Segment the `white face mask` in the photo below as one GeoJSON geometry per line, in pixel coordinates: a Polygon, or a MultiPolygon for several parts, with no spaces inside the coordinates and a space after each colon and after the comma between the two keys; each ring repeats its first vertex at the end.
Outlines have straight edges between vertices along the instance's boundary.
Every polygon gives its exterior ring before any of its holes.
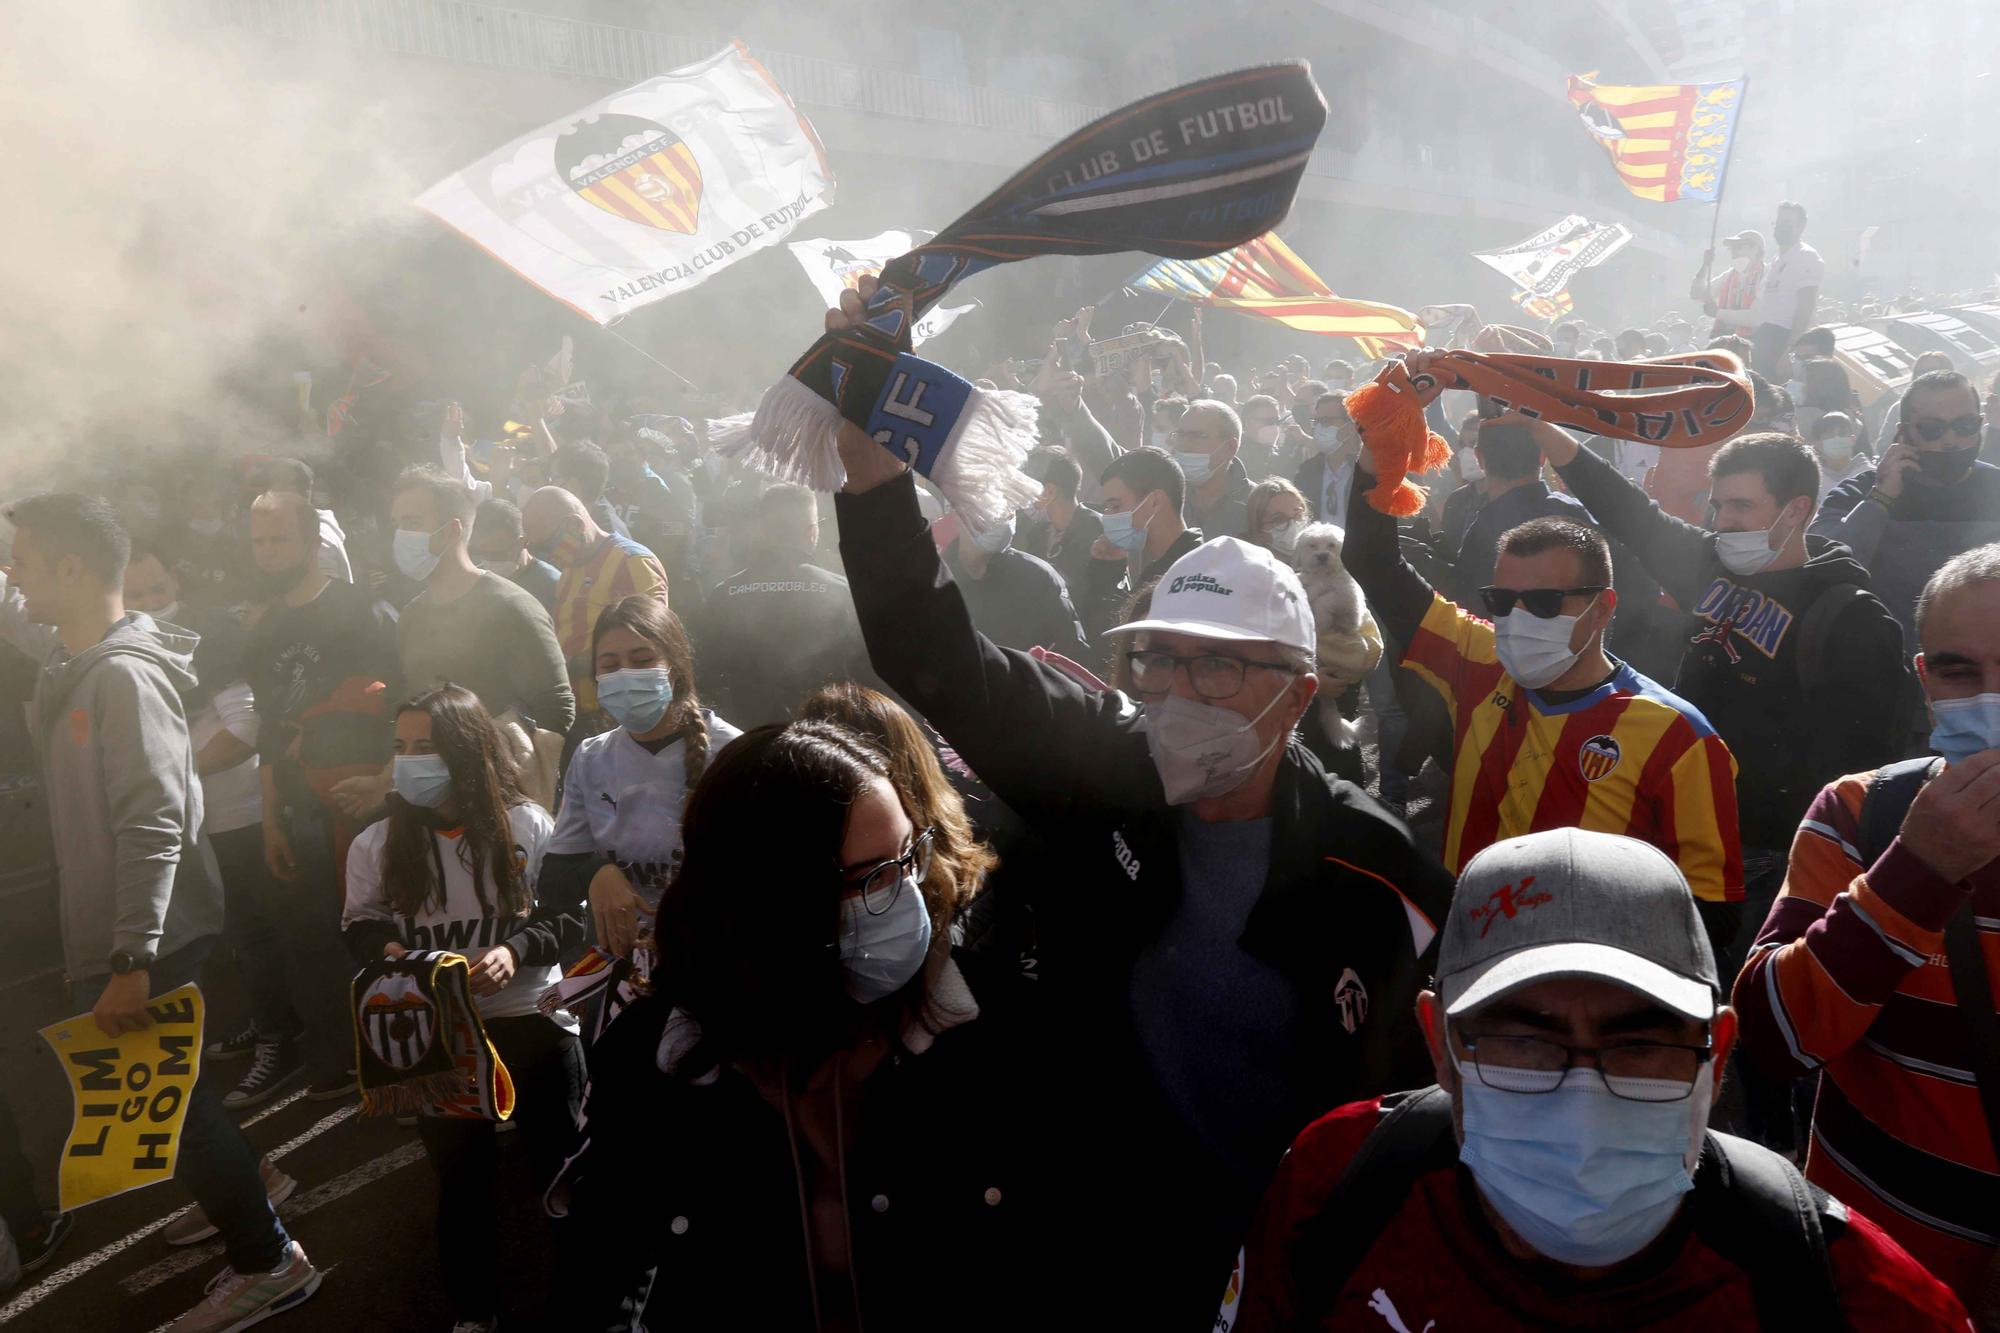
{"type": "Polygon", "coordinates": [[[1496,623],[1496,654],[1507,675],[1529,689],[1541,689],[1567,672],[1581,658],[1581,650],[1570,649],[1572,633],[1582,615],[1561,615],[1546,619],[1535,617],[1523,607],[1517,606],[1496,623]]]}
{"type": "Polygon", "coordinates": [[[1167,448],[1168,432],[1162,429],[1152,429],[1149,434],[1149,446],[1163,451],[1167,448]]]}
{"type": "Polygon", "coordinates": [[[1173,456],[1181,468],[1188,484],[1198,486],[1210,480],[1215,471],[1212,457],[1207,453],[1177,451],[1173,456]]]}
{"type": "Polygon", "coordinates": [[[1339,427],[1333,424],[1316,424],[1312,428],[1314,452],[1328,454],[1335,452],[1340,448],[1342,442],[1339,427]]]}
{"type": "Polygon", "coordinates": [[[1457,455],[1461,479],[1467,482],[1474,482],[1485,478],[1486,474],[1474,450],[1468,447],[1457,455]]]}
{"type": "Polygon", "coordinates": [[[392,541],[392,555],[398,570],[412,581],[425,582],[440,562],[441,557],[430,550],[431,533],[397,528],[392,541]]]}
{"type": "Polygon", "coordinates": [[[1745,532],[1716,533],[1717,554],[1725,569],[1734,574],[1747,577],[1760,573],[1774,561],[1790,535],[1773,545],[1782,517],[1768,529],[1745,532]]]}
{"type": "Polygon", "coordinates": [[[1748,256],[1739,256],[1731,260],[1731,269],[1738,274],[1746,274],[1752,266],[1752,259],[1748,256]]]}
{"type": "Polygon", "coordinates": [[[1149,749],[1170,805],[1181,805],[1225,794],[1241,785],[1284,738],[1282,731],[1272,742],[1259,748],[1254,727],[1288,693],[1281,690],[1255,717],[1247,718],[1231,710],[1174,694],[1143,706],[1149,749]]]}
{"type": "Polygon", "coordinates": [[[1279,427],[1275,424],[1254,427],[1251,432],[1251,440],[1259,446],[1268,448],[1274,446],[1279,436],[1279,427]]]}
{"type": "Polygon", "coordinates": [[[1308,524],[1306,519],[1300,518],[1281,523],[1267,528],[1267,533],[1272,550],[1284,555],[1290,555],[1295,549],[1300,536],[1308,524]]]}
{"type": "Polygon", "coordinates": [[[1823,460],[1835,468],[1844,468],[1851,462],[1855,452],[1856,437],[1849,435],[1828,436],[1819,442],[1818,449],[1823,460]]]}

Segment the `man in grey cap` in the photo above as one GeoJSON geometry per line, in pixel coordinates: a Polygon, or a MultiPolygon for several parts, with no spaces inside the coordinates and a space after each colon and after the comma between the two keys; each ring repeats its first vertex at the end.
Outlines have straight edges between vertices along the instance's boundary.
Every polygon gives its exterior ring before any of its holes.
{"type": "Polygon", "coordinates": [[[1439,1086],[1339,1108],[1302,1133],[1271,1186],[1227,1290],[1217,1330],[1545,1327],[1963,1329],[1965,1317],[1955,1297],[1877,1228],[1807,1185],[1787,1160],[1751,1143],[1707,1131],[1708,1117],[1736,1030],[1690,890],[1672,860],[1647,842],[1565,827],[1494,843],[1466,865],[1441,939],[1436,986],[1416,1001],[1439,1086]]]}

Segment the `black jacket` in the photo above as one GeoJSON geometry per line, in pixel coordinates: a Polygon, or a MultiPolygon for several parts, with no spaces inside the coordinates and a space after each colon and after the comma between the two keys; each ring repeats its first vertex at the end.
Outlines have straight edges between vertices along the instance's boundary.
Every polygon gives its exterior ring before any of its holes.
{"type": "MultiPolygon", "coordinates": [[[[584,1143],[550,1191],[551,1209],[568,1212],[560,1327],[575,1330],[813,1330],[815,1269],[801,1200],[814,1196],[811,1154],[795,1144],[786,1118],[735,1065],[692,1060],[669,1075],[658,1059],[672,1004],[657,994],[629,1006],[592,1046],[582,1128],[584,1143]],[[652,1315],[643,1326],[634,1321],[651,1292],[652,1315]]],[[[1073,1205],[1075,1182],[1064,1182],[1034,1150],[1039,1085],[1031,1078],[999,976],[994,986],[964,950],[955,950],[980,1013],[939,1035],[921,1055],[899,1042],[863,1084],[858,1106],[848,1106],[851,1146],[842,1157],[853,1288],[866,1329],[908,1333],[944,1328],[1000,1332],[1031,1327],[1075,1278],[1060,1271],[1062,1255],[1044,1250],[1050,1210],[1073,1205]]],[[[845,1310],[846,1282],[820,1293],[822,1305],[845,1310]]]]}
{"type": "MultiPolygon", "coordinates": [[[[1010,867],[1011,883],[1034,894],[1041,1010],[1064,1016],[1036,1078],[1058,1080],[1073,1110],[1064,1147],[1088,1146],[1067,1197],[1082,1226],[1095,1228],[1086,1287],[1118,1294],[1123,1327],[1206,1329],[1254,1200],[1191,1140],[1144,1064],[1132,1027],[1131,969],[1168,923],[1181,893],[1177,811],[1167,805],[1135,705],[1122,694],[1096,694],[1022,653],[1000,649],[975,632],[918,511],[913,483],[905,477],[866,494],[837,496],[842,552],[875,669],[1049,845],[1045,867],[1010,867]]],[[[1295,738],[1277,775],[1270,872],[1239,945],[1293,978],[1298,1000],[1296,1098],[1301,1128],[1315,1111],[1394,1086],[1429,1064],[1410,1015],[1433,956],[1427,921],[1441,922],[1451,884],[1435,860],[1415,848],[1406,829],[1350,784],[1330,778],[1295,738]]],[[[1273,1169],[1288,1144],[1267,1145],[1273,1169]]]]}
{"type": "Polygon", "coordinates": [[[867,676],[865,656],[843,576],[797,559],[771,553],[720,583],[690,624],[702,691],[718,713],[743,729],[785,721],[806,695],[826,682],[867,676]]]}
{"type": "Polygon", "coordinates": [[[963,591],[979,629],[998,644],[1025,650],[1039,645],[1079,661],[1087,660],[1087,649],[1080,621],[1063,578],[1048,561],[1011,549],[991,555],[984,577],[975,580],[965,576],[955,542],[945,560],[963,591]]]}
{"type": "Polygon", "coordinates": [[[1876,590],[1900,622],[1914,649],[1914,610],[1917,597],[1933,573],[1956,554],[2000,539],[2000,467],[1977,461],[1965,475],[1949,486],[1927,485],[1912,473],[1899,496],[1887,505],[1869,499],[1878,475],[1872,467],[1847,480],[1826,496],[1810,531],[1846,545],[1868,570],[1876,590]]]}
{"type": "Polygon", "coordinates": [[[1454,552],[1452,575],[1442,590],[1451,601],[1479,616],[1487,615],[1479,591],[1492,583],[1500,537],[1516,526],[1543,517],[1557,517],[1595,528],[1596,524],[1587,508],[1574,498],[1555,491],[1538,479],[1505,492],[1482,505],[1470,519],[1454,552]]]}
{"type": "Polygon", "coordinates": [[[1808,562],[1797,568],[1743,576],[1727,572],[1716,553],[1715,535],[1663,512],[1639,487],[1585,449],[1573,461],[1560,470],[1564,481],[1598,518],[1603,530],[1630,549],[1693,620],[1693,633],[1682,652],[1674,691],[1701,710],[1736,757],[1742,844],[1747,848],[1788,849],[1809,804],[1820,788],[1844,774],[1871,770],[1897,756],[1896,718],[1906,690],[1901,630],[1880,599],[1846,594],[1827,604],[1834,622],[1816,626],[1813,607],[1842,584],[1869,588],[1869,575],[1842,544],[1808,536],[1808,562]],[[1800,660],[1808,625],[1818,646],[1813,662],[1800,660]]]}

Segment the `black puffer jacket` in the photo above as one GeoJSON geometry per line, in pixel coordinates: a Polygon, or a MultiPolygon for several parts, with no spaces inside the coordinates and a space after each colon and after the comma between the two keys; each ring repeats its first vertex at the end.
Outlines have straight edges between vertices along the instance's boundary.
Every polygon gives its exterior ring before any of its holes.
{"type": "Polygon", "coordinates": [[[870,1073],[849,1109],[843,1180],[819,1182],[828,1191],[843,1191],[852,1283],[815,1271],[809,1227],[813,1161],[798,1123],[733,1065],[701,1067],[699,1054],[677,1063],[663,1051],[688,1053],[687,1018],[661,996],[647,997],[624,1011],[592,1048],[582,1145],[550,1192],[551,1211],[567,1211],[557,1289],[565,1293],[561,1327],[578,1330],[814,1330],[816,1306],[874,1333],[941,1329],[1010,1330],[1032,1327],[1062,1277],[1036,1281],[1038,1250],[1055,1196],[1047,1164],[1037,1152],[1021,1029],[1005,996],[1014,988],[1013,959],[983,960],[973,950],[957,949],[954,966],[979,1012],[929,1039],[908,1036],[870,1073]]]}

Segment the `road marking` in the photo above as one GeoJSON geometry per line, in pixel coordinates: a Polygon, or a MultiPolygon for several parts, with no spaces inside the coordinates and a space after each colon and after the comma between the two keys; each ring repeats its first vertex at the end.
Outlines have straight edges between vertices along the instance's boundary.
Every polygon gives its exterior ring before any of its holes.
{"type": "MultiPolygon", "coordinates": [[[[145,1239],[188,1212],[190,1207],[184,1206],[140,1228],[129,1235],[63,1267],[0,1306],[0,1324],[6,1323],[24,1313],[63,1287],[92,1271],[136,1243],[145,1239]]],[[[266,1154],[275,1161],[358,1113],[359,1103],[352,1103],[330,1114],[302,1133],[266,1154]]]]}
{"type": "Polygon", "coordinates": [[[240,1122],[239,1128],[247,1129],[277,1113],[306,1095],[310,1087],[300,1087],[277,1101],[240,1122]]]}
{"type": "MultiPolygon", "coordinates": [[[[421,1143],[408,1143],[293,1198],[278,1210],[282,1219],[290,1220],[307,1215],[422,1158],[425,1154],[421,1143]]],[[[212,1241],[187,1248],[121,1280],[120,1284],[131,1296],[137,1296],[191,1269],[205,1266],[223,1257],[223,1245],[212,1241]]]]}

